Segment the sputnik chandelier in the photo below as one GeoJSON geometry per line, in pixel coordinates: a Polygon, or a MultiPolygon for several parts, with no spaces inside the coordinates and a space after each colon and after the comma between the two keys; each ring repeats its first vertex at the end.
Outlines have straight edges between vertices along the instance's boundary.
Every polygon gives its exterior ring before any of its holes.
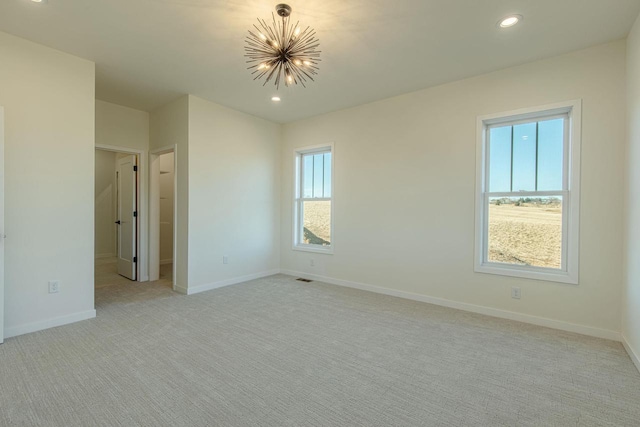
{"type": "Polygon", "coordinates": [[[292,9],[288,4],[278,4],[275,9],[278,15],[282,18],[281,22],[277,21],[272,12],[273,25],[269,26],[265,21],[258,18],[260,27],[254,25],[256,32],[249,30],[249,35],[246,39],[245,54],[247,64],[251,64],[248,68],[256,80],[266,77],[263,86],[273,79],[278,90],[283,79],[285,86],[301,83],[304,88],[308,79],[314,81],[312,76],[317,74],[321,51],[316,50],[319,46],[319,41],[316,37],[316,31],[308,27],[302,32],[298,21],[295,25],[291,25],[290,16],[292,9]]]}

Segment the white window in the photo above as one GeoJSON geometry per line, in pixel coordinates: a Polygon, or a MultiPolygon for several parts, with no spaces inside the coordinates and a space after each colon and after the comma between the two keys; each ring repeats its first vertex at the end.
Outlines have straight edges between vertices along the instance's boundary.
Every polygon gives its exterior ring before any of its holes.
{"type": "Polygon", "coordinates": [[[478,130],[475,271],[480,272],[578,284],[578,272],[580,132],[581,101],[574,101],[478,118],[478,130]]]}
{"type": "Polygon", "coordinates": [[[333,161],[333,145],[317,147],[308,147],[295,151],[295,186],[294,219],[294,249],[332,253],[332,227],[333,161]]]}

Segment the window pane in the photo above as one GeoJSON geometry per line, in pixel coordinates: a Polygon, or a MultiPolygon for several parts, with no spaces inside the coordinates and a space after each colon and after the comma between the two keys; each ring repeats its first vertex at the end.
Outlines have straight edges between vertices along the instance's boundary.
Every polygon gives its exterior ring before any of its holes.
{"type": "Polygon", "coordinates": [[[538,191],[554,191],[563,189],[563,166],[564,128],[564,118],[557,119],[539,122],[538,153],[538,191]]]}
{"type": "Polygon", "coordinates": [[[325,153],[324,156],[324,198],[328,198],[332,197],[331,192],[331,153],[325,153]]]}
{"type": "Polygon", "coordinates": [[[490,160],[489,173],[489,191],[494,192],[511,192],[511,126],[505,126],[507,127],[491,128],[489,138],[490,142],[489,153],[490,160]]]}
{"type": "Polygon", "coordinates": [[[313,184],[313,197],[318,198],[323,198],[324,170],[324,158],[323,154],[317,154],[313,156],[314,165],[313,184]]]}
{"type": "Polygon", "coordinates": [[[308,198],[313,197],[313,156],[309,155],[304,155],[303,158],[303,197],[308,198]]]}
{"type": "Polygon", "coordinates": [[[331,201],[305,201],[303,204],[303,234],[302,243],[326,246],[330,245],[331,237],[331,201]]]}
{"type": "Polygon", "coordinates": [[[512,191],[535,191],[536,165],[536,122],[514,126],[513,135],[513,182],[512,191]]]}
{"type": "Polygon", "coordinates": [[[489,202],[488,247],[488,261],[493,262],[560,269],[562,256],[562,196],[554,197],[524,198],[513,197],[497,198],[490,198],[489,202]]]}

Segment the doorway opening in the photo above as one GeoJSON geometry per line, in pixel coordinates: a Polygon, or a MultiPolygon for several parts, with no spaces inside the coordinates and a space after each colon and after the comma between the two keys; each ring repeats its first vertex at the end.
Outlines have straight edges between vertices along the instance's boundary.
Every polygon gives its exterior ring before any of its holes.
{"type": "Polygon", "coordinates": [[[117,283],[126,283],[130,281],[141,281],[140,259],[140,183],[139,179],[140,165],[140,154],[96,148],[95,156],[95,287],[117,283]]]}
{"type": "Polygon", "coordinates": [[[0,106],[0,344],[2,344],[4,339],[4,241],[5,237],[4,230],[4,154],[4,108],[0,106]]]}
{"type": "Polygon", "coordinates": [[[159,280],[171,280],[173,284],[173,253],[174,227],[175,191],[174,184],[175,180],[174,157],[174,152],[170,152],[159,155],[160,174],[159,179],[159,262],[160,266],[159,273],[159,280]]]}
{"type": "Polygon", "coordinates": [[[179,290],[176,279],[179,266],[179,260],[177,256],[177,164],[177,147],[174,145],[151,151],[150,156],[150,187],[149,208],[150,212],[149,227],[149,276],[150,280],[170,281],[174,290],[179,290]]]}

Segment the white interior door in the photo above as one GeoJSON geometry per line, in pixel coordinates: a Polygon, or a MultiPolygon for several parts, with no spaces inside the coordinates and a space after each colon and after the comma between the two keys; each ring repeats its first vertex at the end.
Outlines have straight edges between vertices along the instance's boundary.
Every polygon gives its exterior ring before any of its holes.
{"type": "Polygon", "coordinates": [[[132,280],[136,280],[137,244],[137,167],[135,155],[130,155],[117,160],[117,166],[118,216],[116,222],[118,229],[117,265],[119,274],[132,280]]]}
{"type": "Polygon", "coordinates": [[[2,343],[4,338],[4,242],[5,238],[4,231],[4,109],[0,106],[0,343],[2,343]]]}

